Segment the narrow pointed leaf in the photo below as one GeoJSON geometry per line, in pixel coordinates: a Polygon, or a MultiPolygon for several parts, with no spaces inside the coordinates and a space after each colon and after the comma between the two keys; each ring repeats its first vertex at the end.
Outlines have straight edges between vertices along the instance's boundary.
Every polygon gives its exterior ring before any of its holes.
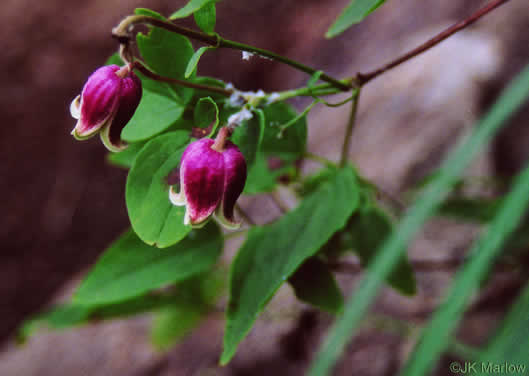
{"type": "Polygon", "coordinates": [[[186,5],[177,11],[173,13],[170,17],[170,19],[174,19],[183,18],[187,17],[196,12],[207,5],[218,1],[220,0],[190,0],[186,5]]]}
{"type": "Polygon", "coordinates": [[[351,0],[350,4],[345,8],[325,34],[326,38],[332,38],[342,33],[351,26],[360,22],[384,3],[387,0],[351,0]]]}
{"type": "Polygon", "coordinates": [[[315,254],[335,232],[341,229],[358,204],[357,178],[350,166],[337,171],[335,176],[308,197],[296,208],[271,225],[254,227],[250,230],[246,241],[233,261],[230,273],[230,294],[227,313],[227,323],[224,339],[224,347],[220,362],[225,365],[233,356],[240,341],[247,335],[258,315],[277,290],[299,267],[303,262],[315,254]]]}
{"type": "Polygon", "coordinates": [[[198,49],[193,55],[187,64],[184,76],[186,79],[190,77],[196,70],[197,65],[202,55],[209,49],[213,49],[213,47],[203,46],[198,49]]]}

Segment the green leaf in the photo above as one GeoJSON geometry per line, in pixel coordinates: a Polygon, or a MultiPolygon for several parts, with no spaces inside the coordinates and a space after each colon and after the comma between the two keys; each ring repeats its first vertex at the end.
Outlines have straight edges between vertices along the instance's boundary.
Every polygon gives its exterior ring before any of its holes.
{"type": "Polygon", "coordinates": [[[384,3],[387,0],[351,0],[350,4],[345,8],[325,34],[326,38],[332,38],[342,33],[351,26],[360,22],[384,3]]]}
{"type": "Polygon", "coordinates": [[[137,156],[128,176],[126,186],[126,202],[129,216],[132,227],[136,233],[145,243],[162,248],[170,246],[178,242],[188,234],[192,227],[183,225],[185,207],[173,206],[169,200],[169,186],[167,179],[170,173],[179,166],[181,156],[189,140],[188,131],[174,131],[157,137],[147,143],[137,156]]]}
{"type": "Polygon", "coordinates": [[[164,17],[159,13],[150,9],[144,8],[137,8],[133,11],[136,15],[140,15],[147,16],[155,18],[162,20],[165,20],[165,17],[164,17]]]}
{"type": "Polygon", "coordinates": [[[266,159],[262,153],[258,152],[253,164],[249,166],[247,180],[243,192],[246,194],[255,194],[273,191],[277,183],[277,178],[284,172],[284,168],[272,171],[269,169],[266,159]]]}
{"type": "MultiPolygon", "coordinates": [[[[192,82],[205,85],[218,87],[225,88],[225,84],[223,81],[210,77],[204,76],[196,77],[191,80],[192,82]]],[[[217,93],[210,92],[205,90],[195,89],[193,98],[196,100],[200,99],[200,98],[209,96],[218,102],[226,98],[224,95],[217,93]]]]}
{"type": "Polygon", "coordinates": [[[27,320],[22,324],[18,331],[17,336],[18,341],[24,342],[42,328],[47,328],[55,330],[61,330],[84,324],[92,320],[110,319],[120,317],[134,315],[173,304],[174,297],[169,295],[146,295],[119,303],[99,306],[85,306],[68,303],[55,306],[50,309],[27,320]]]}
{"type": "Polygon", "coordinates": [[[490,221],[494,218],[501,203],[501,199],[470,198],[458,197],[454,197],[446,200],[439,208],[439,214],[445,216],[451,217],[465,221],[471,221],[481,223],[485,223],[490,221]]]}
{"type": "Polygon", "coordinates": [[[253,227],[249,232],[247,239],[232,264],[230,274],[230,294],[227,312],[227,325],[224,337],[224,347],[220,362],[224,365],[232,358],[240,341],[247,335],[258,315],[280,286],[299,268],[302,263],[317,252],[335,232],[341,229],[357,206],[358,200],[357,182],[355,174],[351,168],[347,167],[338,171],[335,176],[306,199],[296,208],[271,225],[253,227]]]}
{"type": "Polygon", "coordinates": [[[265,119],[262,111],[258,109],[254,112],[254,116],[250,119],[244,121],[240,126],[236,127],[231,137],[231,141],[237,145],[245,158],[248,167],[250,168],[254,163],[262,142],[264,123],[265,119]]]}
{"type": "MultiPolygon", "coordinates": [[[[439,206],[444,197],[477,153],[486,145],[501,126],[524,102],[529,94],[529,67],[520,75],[509,87],[489,112],[473,129],[473,133],[467,138],[463,139],[443,164],[438,175],[429,185],[413,206],[407,211],[398,228],[384,244],[371,265],[370,272],[365,275],[346,305],[343,314],[332,328],[324,346],[315,358],[308,375],[313,376],[326,375],[344,349],[351,336],[374,299],[387,275],[391,272],[393,265],[397,263],[410,240],[439,206]]],[[[425,358],[427,366],[432,359],[433,352],[425,358]]],[[[417,374],[425,375],[425,369],[417,374]]]]}
{"type": "Polygon", "coordinates": [[[196,67],[202,55],[209,49],[214,49],[214,47],[207,46],[203,46],[198,49],[193,55],[189,61],[186,68],[184,76],[186,79],[190,77],[196,70],[196,67]]]}
{"type": "Polygon", "coordinates": [[[116,166],[121,167],[128,169],[132,167],[137,155],[141,150],[144,147],[145,143],[141,142],[137,142],[139,143],[134,143],[129,145],[126,149],[120,152],[112,153],[107,153],[107,160],[112,164],[116,166]]]}
{"type": "Polygon", "coordinates": [[[105,63],[105,65],[112,65],[114,64],[120,66],[124,65],[124,63],[121,59],[119,55],[119,53],[115,53],[109,57],[105,63]]]}
{"type": "Polygon", "coordinates": [[[164,307],[156,314],[151,333],[151,341],[160,349],[168,349],[179,341],[201,322],[211,310],[213,305],[218,298],[226,283],[224,283],[226,271],[214,269],[208,272],[200,274],[185,281],[177,286],[178,293],[174,302],[171,306],[164,307]],[[220,271],[224,273],[220,277],[220,271]]]}
{"type": "Polygon", "coordinates": [[[74,302],[83,305],[99,305],[120,302],[143,294],[151,290],[165,285],[182,281],[208,269],[216,262],[222,249],[222,238],[219,228],[213,222],[202,229],[193,231],[185,238],[177,244],[162,250],[148,245],[141,241],[132,230],[128,232],[111,245],[100,258],[89,274],[81,284],[74,297],[74,302]]]}
{"type": "Polygon", "coordinates": [[[136,111],[131,119],[122,132],[121,137],[128,142],[135,142],[147,140],[160,133],[166,130],[180,118],[181,118],[185,110],[185,106],[177,101],[173,98],[155,93],[144,89],[141,101],[136,111]]]}
{"type": "Polygon", "coordinates": [[[203,32],[207,33],[211,33],[214,31],[216,22],[216,11],[215,2],[213,1],[204,6],[200,9],[194,13],[194,18],[197,25],[203,32]]]}
{"type": "Polygon", "coordinates": [[[283,102],[277,102],[263,108],[265,120],[266,119],[261,149],[265,155],[278,157],[287,161],[293,161],[300,158],[304,154],[306,149],[307,131],[306,121],[305,117],[301,118],[282,132],[280,126],[286,123],[297,116],[296,111],[289,105],[283,102]],[[281,138],[279,136],[281,131],[281,138]]]}
{"type": "Polygon", "coordinates": [[[527,355],[527,350],[529,347],[529,315],[526,314],[529,312],[529,285],[526,285],[521,295],[503,321],[498,331],[490,342],[480,358],[478,364],[483,364],[484,368],[479,369],[488,372],[478,373],[481,374],[493,374],[510,373],[519,375],[526,374],[529,370],[529,359],[527,355]],[[493,368],[488,367],[491,364],[495,365],[506,364],[516,366],[518,372],[500,372],[498,369],[495,373],[493,368]]]}
{"type": "Polygon", "coordinates": [[[304,262],[289,279],[289,282],[293,288],[297,298],[316,307],[328,312],[336,314],[340,312],[343,308],[343,297],[332,273],[324,262],[318,259],[313,257],[304,262]]]}
{"type": "Polygon", "coordinates": [[[190,0],[186,5],[177,11],[173,13],[170,17],[170,19],[176,19],[183,18],[187,17],[196,12],[202,8],[212,3],[214,3],[220,0],[190,0]]]}
{"type": "MultiPolygon", "coordinates": [[[[351,218],[347,225],[348,233],[348,246],[352,247],[355,252],[358,256],[363,266],[369,266],[372,262],[377,254],[376,253],[384,242],[393,233],[393,226],[386,214],[376,207],[371,205],[365,205],[351,218]]],[[[413,271],[404,252],[399,260],[395,265],[387,280],[389,284],[404,295],[414,295],[416,292],[416,283],[413,271]]]]}
{"type": "Polygon", "coordinates": [[[151,341],[158,350],[168,350],[189,333],[205,318],[206,314],[202,307],[192,304],[172,306],[165,308],[156,314],[151,331],[151,341]]]}
{"type": "Polygon", "coordinates": [[[219,122],[219,110],[216,104],[211,97],[204,97],[199,100],[196,105],[194,109],[194,126],[202,128],[206,128],[213,124],[212,131],[213,133],[219,122]]]}
{"type": "MultiPolygon", "coordinates": [[[[193,47],[188,39],[178,34],[170,32],[161,28],[153,27],[147,35],[138,32],[136,39],[139,50],[145,62],[153,71],[162,76],[181,80],[185,79],[184,74],[189,61],[194,53],[193,47]]],[[[185,104],[192,96],[193,90],[185,87],[173,85],[169,85],[176,94],[181,98],[181,102],[185,104]]],[[[193,73],[190,78],[194,77],[193,73]]]]}

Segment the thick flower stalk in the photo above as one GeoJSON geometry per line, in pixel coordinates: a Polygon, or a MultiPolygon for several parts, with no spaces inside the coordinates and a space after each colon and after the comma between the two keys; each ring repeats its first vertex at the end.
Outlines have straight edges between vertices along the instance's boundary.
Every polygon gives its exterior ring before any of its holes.
{"type": "Polygon", "coordinates": [[[121,67],[114,64],[97,69],[88,79],[83,88],[82,93],[73,100],[70,107],[71,115],[78,120],[71,134],[78,140],[85,140],[99,133],[103,143],[109,150],[115,152],[123,150],[127,145],[120,138],[122,130],[132,117],[138,106],[142,95],[142,88],[140,79],[132,72],[129,65],[121,67]]]}
{"type": "Polygon", "coordinates": [[[171,186],[169,194],[170,201],[175,205],[187,207],[184,219],[184,223],[193,227],[202,227],[212,216],[225,227],[233,230],[241,225],[234,219],[234,208],[236,201],[242,192],[245,184],[247,172],[246,163],[242,154],[236,145],[226,139],[229,132],[228,128],[222,128],[215,140],[209,139],[200,139],[189,144],[182,155],[180,167],[180,192],[176,193],[171,186]]]}

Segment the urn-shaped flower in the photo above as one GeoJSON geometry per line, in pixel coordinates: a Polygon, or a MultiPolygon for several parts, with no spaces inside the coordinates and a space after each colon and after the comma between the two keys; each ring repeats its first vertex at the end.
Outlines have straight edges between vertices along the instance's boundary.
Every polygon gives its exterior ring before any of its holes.
{"type": "Polygon", "coordinates": [[[93,136],[99,132],[104,145],[111,151],[121,151],[127,146],[120,138],[122,130],[132,117],[141,100],[142,92],[141,80],[132,72],[129,66],[120,67],[115,64],[98,68],[88,79],[84,86],[81,94],[74,99],[70,107],[71,116],[79,120],[71,133],[77,140],[84,140],[93,136]]]}
{"type": "Polygon", "coordinates": [[[200,139],[189,144],[182,155],[180,167],[180,192],[176,193],[171,186],[169,194],[170,201],[175,205],[186,206],[184,223],[195,227],[202,227],[212,215],[226,228],[234,229],[241,225],[234,219],[234,208],[236,201],[242,192],[245,184],[247,172],[244,157],[235,144],[229,141],[223,141],[219,143],[217,137],[216,141],[209,139],[200,139]]]}

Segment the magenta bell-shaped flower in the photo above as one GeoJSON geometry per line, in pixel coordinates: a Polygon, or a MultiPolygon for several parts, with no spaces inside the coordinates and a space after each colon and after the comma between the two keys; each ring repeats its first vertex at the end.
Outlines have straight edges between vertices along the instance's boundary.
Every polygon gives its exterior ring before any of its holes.
{"type": "Polygon", "coordinates": [[[115,152],[123,150],[127,145],[120,139],[121,131],[132,117],[142,97],[142,88],[140,79],[134,74],[128,65],[121,67],[114,64],[97,69],[88,79],[80,95],[75,98],[71,104],[70,109],[71,115],[79,121],[71,133],[77,140],[85,140],[99,132],[103,143],[109,150],[115,152]]]}
{"type": "Polygon", "coordinates": [[[203,226],[212,215],[226,228],[233,229],[240,227],[240,223],[236,222],[234,216],[234,208],[236,201],[242,192],[245,184],[247,171],[244,157],[235,144],[225,140],[227,136],[227,128],[222,128],[216,140],[208,139],[200,139],[189,144],[182,155],[180,167],[180,192],[176,193],[171,186],[169,194],[170,201],[177,206],[186,206],[186,211],[184,219],[184,224],[197,228],[203,226]]]}

